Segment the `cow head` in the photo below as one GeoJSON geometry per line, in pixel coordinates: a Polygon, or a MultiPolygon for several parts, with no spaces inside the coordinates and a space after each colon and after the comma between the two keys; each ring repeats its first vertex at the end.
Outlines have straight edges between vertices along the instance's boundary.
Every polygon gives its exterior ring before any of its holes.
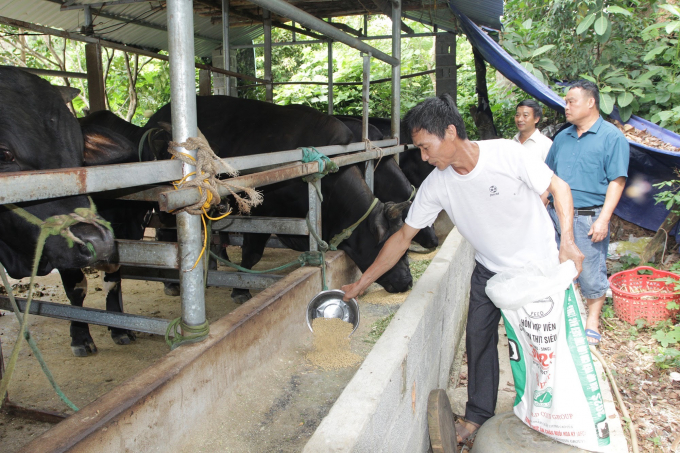
{"type": "MultiPolygon", "coordinates": [[[[79,91],[66,87],[56,88],[41,78],[18,69],[1,67],[0,72],[0,150],[0,173],[22,171],[79,167],[83,165],[83,136],[78,122],[65,105],[79,91]]],[[[83,267],[111,258],[115,250],[114,238],[110,231],[88,223],[79,223],[70,228],[73,234],[89,247],[76,244],[71,247],[63,236],[52,236],[46,242],[39,273],[44,274],[54,267],[71,268],[83,267]]],[[[19,278],[29,275],[39,231],[37,227],[6,207],[0,207],[0,260],[12,277],[19,278]]],[[[25,203],[18,205],[40,220],[56,215],[70,214],[77,208],[90,208],[90,201],[84,196],[25,203]]]]}
{"type": "MultiPolygon", "coordinates": [[[[350,238],[339,245],[339,249],[343,249],[359,268],[363,272],[374,262],[387,239],[403,226],[402,211],[410,207],[410,202],[397,203],[389,202],[385,203],[379,202],[365,221],[360,224],[350,238]]],[[[381,276],[376,282],[392,293],[408,291],[412,284],[412,279],[406,254],[404,254],[394,267],[381,276]]]]}

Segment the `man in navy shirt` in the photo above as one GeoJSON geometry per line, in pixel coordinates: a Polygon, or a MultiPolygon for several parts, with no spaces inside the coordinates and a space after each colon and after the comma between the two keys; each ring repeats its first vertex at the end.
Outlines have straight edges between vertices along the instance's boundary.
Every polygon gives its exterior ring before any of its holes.
{"type": "MultiPolygon", "coordinates": [[[[582,294],[586,298],[589,310],[586,322],[586,334],[591,345],[599,344],[601,337],[599,330],[599,318],[608,287],[606,257],[609,241],[609,221],[618,203],[625,185],[629,160],[629,145],[623,134],[612,124],[604,121],[599,113],[599,90],[593,82],[581,80],[572,85],[565,98],[565,118],[573,125],[560,133],[555,139],[546,160],[546,164],[554,171],[557,176],[567,182],[571,188],[574,204],[574,234],[577,246],[586,257],[583,263],[583,270],[578,279],[582,294]]],[[[548,208],[559,238],[560,228],[552,203],[548,208]]]]}

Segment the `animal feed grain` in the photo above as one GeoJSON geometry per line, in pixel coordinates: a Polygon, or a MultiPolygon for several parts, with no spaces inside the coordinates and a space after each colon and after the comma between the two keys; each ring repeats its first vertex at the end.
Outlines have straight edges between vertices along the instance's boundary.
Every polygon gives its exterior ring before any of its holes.
{"type": "Polygon", "coordinates": [[[307,354],[307,359],[313,364],[323,369],[330,370],[348,367],[352,366],[360,362],[361,358],[359,355],[355,354],[350,351],[350,335],[353,329],[353,325],[337,318],[321,318],[315,318],[312,322],[312,327],[314,332],[313,347],[313,351],[307,354]]]}

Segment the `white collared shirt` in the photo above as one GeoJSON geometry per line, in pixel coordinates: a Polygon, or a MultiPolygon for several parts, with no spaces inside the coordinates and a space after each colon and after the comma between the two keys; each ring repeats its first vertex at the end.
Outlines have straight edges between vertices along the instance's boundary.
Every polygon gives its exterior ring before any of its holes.
{"type": "Polygon", "coordinates": [[[545,160],[552,145],[552,140],[545,136],[541,134],[539,130],[535,129],[534,133],[523,143],[520,143],[519,138],[520,134],[518,133],[514,136],[512,140],[523,145],[525,147],[540,154],[542,161],[546,161],[545,160]]]}

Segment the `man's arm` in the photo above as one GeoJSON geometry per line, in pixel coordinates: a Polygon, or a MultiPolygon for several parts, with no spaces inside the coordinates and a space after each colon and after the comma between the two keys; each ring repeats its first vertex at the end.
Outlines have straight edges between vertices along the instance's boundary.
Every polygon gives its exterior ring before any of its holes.
{"type": "Polygon", "coordinates": [[[560,225],[561,235],[559,255],[560,263],[570,259],[575,263],[578,273],[582,272],[582,263],[585,257],[578,248],[575,243],[573,231],[573,201],[569,185],[564,181],[553,174],[548,190],[553,197],[553,204],[555,208],[560,225]]]}
{"type": "Polygon", "coordinates": [[[368,287],[372,283],[394,266],[408,249],[413,238],[419,230],[404,223],[403,227],[390,237],[386,242],[372,265],[364,272],[359,280],[352,284],[345,285],[341,288],[345,293],[344,299],[345,301],[363,294],[368,287]]]}
{"type": "Polygon", "coordinates": [[[606,236],[608,234],[609,222],[619,201],[625,186],[626,181],[626,177],[620,176],[610,182],[607,189],[604,203],[599,216],[593,223],[588,233],[591,238],[592,242],[601,242],[606,236]]]}

